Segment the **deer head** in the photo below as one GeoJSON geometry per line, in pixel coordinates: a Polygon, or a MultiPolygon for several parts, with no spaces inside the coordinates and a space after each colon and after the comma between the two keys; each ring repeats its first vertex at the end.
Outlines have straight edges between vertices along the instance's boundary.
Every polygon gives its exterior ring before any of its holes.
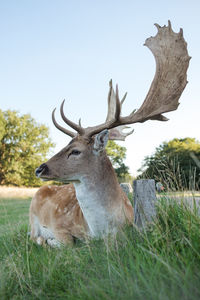
{"type": "Polygon", "coordinates": [[[99,170],[99,165],[100,161],[105,159],[105,155],[104,149],[107,143],[109,134],[108,130],[104,130],[94,137],[96,138],[87,139],[83,136],[79,135],[73,138],[71,142],[63,149],[49,160],[46,164],[42,164],[36,171],[36,175],[44,180],[57,180],[63,182],[76,181],[80,181],[83,176],[86,176],[91,173],[91,168],[95,170],[99,170]]]}
{"type": "Polygon", "coordinates": [[[80,122],[77,124],[68,119],[64,113],[64,100],[61,105],[60,110],[62,118],[67,125],[76,131],[75,132],[62,127],[56,122],[55,115],[55,108],[52,114],[52,119],[55,126],[64,133],[73,138],[69,144],[45,164],[42,164],[36,171],[37,176],[46,180],[53,179],[63,181],[79,181],[86,174],[92,170],[99,169],[102,162],[106,160],[105,148],[108,138],[124,140],[127,135],[133,132],[124,133],[123,129],[128,127],[125,125],[152,120],[166,121],[168,120],[163,114],[177,109],[179,104],[178,101],[187,83],[187,78],[186,74],[188,67],[190,58],[187,51],[187,45],[183,37],[183,32],[181,28],[179,34],[172,31],[170,20],[167,26],[160,26],[156,24],[158,31],[155,37],[151,37],[146,40],[144,45],[148,47],[152,52],[155,58],[156,64],[156,73],[148,93],[143,103],[139,109],[132,112],[127,116],[123,117],[121,114],[122,109],[122,105],[126,97],[126,93],[120,102],[119,96],[118,85],[114,91],[111,80],[108,98],[108,114],[105,122],[99,125],[91,127],[83,128],[80,122]]]}

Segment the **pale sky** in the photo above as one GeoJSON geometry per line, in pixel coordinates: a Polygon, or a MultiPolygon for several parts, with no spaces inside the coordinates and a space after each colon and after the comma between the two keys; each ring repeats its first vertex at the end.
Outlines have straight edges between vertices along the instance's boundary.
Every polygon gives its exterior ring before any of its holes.
{"type": "MultiPolygon", "coordinates": [[[[65,146],[71,139],[53,127],[51,119],[51,113],[54,107],[58,108],[64,98],[66,99],[65,112],[70,119],[77,122],[81,118],[84,127],[98,124],[105,120],[107,111],[108,82],[112,78],[114,84],[118,83],[121,97],[127,90],[128,94],[123,111],[123,115],[127,115],[135,108],[139,108],[147,93],[155,72],[155,63],[153,55],[148,48],[143,46],[146,38],[156,34],[157,30],[153,24],[167,25],[167,20],[171,19],[173,30],[177,33],[182,26],[184,33],[184,37],[188,44],[189,54],[192,58],[188,72],[188,84],[182,95],[178,110],[166,115],[170,120],[167,122],[149,121],[145,123],[133,125],[135,132],[120,144],[127,148],[127,164],[130,168],[132,174],[136,176],[136,172],[145,156],[151,155],[162,142],[175,138],[194,137],[200,141],[200,100],[200,16],[200,0],[151,1],[103,0],[99,1],[85,0],[60,0],[56,1],[48,0],[6,0],[0,0],[0,35],[1,39],[0,50],[0,109],[5,110],[9,109],[17,110],[21,113],[30,113],[39,123],[43,123],[50,127],[50,136],[56,144],[55,153],[65,146]]],[[[62,124],[59,115],[57,110],[57,120],[62,124]]]]}

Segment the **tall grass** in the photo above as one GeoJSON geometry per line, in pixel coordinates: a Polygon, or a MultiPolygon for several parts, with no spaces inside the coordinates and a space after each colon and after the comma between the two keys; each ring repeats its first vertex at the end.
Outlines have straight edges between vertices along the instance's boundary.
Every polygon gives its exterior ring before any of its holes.
{"type": "MultiPolygon", "coordinates": [[[[74,247],[63,247],[59,249],[43,248],[31,242],[28,237],[27,217],[19,221],[20,212],[16,210],[15,216],[11,214],[12,219],[7,218],[0,226],[4,226],[4,232],[0,234],[0,299],[129,299],[154,300],[177,299],[190,300],[199,299],[200,295],[199,283],[200,279],[200,238],[199,234],[200,222],[197,206],[190,207],[183,201],[178,202],[162,197],[157,208],[157,219],[148,232],[140,232],[134,226],[125,228],[122,232],[119,232],[116,238],[108,237],[101,240],[95,240],[85,243],[77,241],[74,247]],[[5,232],[5,225],[9,224],[14,227],[12,231],[5,232]],[[13,221],[18,219],[17,224],[13,221]]],[[[10,211],[11,201],[0,201],[0,208],[5,207],[0,211],[1,219],[6,210],[10,211]]],[[[15,206],[28,207],[29,202],[24,200],[18,203],[15,199],[15,206]]]]}
{"type": "Polygon", "coordinates": [[[167,157],[161,157],[160,159],[156,159],[156,163],[151,162],[151,165],[145,170],[141,169],[142,173],[138,178],[146,178],[153,179],[157,182],[161,182],[165,188],[166,191],[174,191],[195,190],[199,190],[200,186],[200,179],[198,167],[200,163],[193,153],[190,154],[196,161],[197,166],[190,166],[190,168],[186,165],[185,167],[183,161],[180,163],[178,156],[173,158],[167,157]]]}

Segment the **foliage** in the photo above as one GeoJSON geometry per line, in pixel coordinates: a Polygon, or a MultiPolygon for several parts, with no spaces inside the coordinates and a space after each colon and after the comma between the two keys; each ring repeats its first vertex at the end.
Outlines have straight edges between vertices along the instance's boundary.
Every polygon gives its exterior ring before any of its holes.
{"type": "Polygon", "coordinates": [[[119,145],[116,142],[109,140],[107,145],[106,147],[106,151],[111,161],[116,173],[118,178],[120,182],[127,180],[130,175],[128,166],[125,165],[124,160],[126,157],[126,148],[119,145]]]}
{"type": "Polygon", "coordinates": [[[157,221],[152,226],[151,230],[147,232],[140,232],[134,227],[127,228],[114,239],[108,237],[103,240],[93,240],[86,243],[77,242],[74,247],[64,247],[60,249],[43,248],[30,241],[27,234],[28,228],[28,210],[30,200],[0,199],[0,299],[89,299],[114,299],[161,300],[166,299],[175,300],[179,299],[186,300],[196,300],[200,298],[199,282],[200,278],[200,240],[199,231],[200,221],[196,206],[189,208],[183,198],[181,203],[166,198],[161,200],[160,204],[157,209],[157,221]]]}
{"type": "Polygon", "coordinates": [[[186,137],[188,138],[180,139],[176,138],[168,142],[165,142],[160,145],[152,156],[147,156],[144,161],[143,168],[139,171],[143,171],[139,178],[152,178],[160,182],[164,185],[165,189],[200,189],[200,143],[193,138],[186,137]]]}
{"type": "Polygon", "coordinates": [[[30,186],[36,186],[41,184],[34,174],[35,169],[45,160],[49,150],[53,145],[49,137],[49,129],[44,125],[37,124],[35,120],[28,114],[22,115],[21,116],[15,111],[8,110],[4,112],[0,111],[0,184],[9,185],[7,184],[30,186]]]}

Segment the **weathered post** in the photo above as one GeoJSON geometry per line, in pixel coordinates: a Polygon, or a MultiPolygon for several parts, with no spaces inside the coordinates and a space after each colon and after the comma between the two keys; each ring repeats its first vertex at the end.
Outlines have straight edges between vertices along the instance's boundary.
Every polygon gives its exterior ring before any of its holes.
{"type": "Polygon", "coordinates": [[[155,209],[156,198],[155,181],[152,179],[144,179],[140,180],[136,180],[133,182],[134,196],[134,205],[135,223],[138,228],[143,229],[144,229],[152,222],[156,215],[156,207],[155,209]]]}

